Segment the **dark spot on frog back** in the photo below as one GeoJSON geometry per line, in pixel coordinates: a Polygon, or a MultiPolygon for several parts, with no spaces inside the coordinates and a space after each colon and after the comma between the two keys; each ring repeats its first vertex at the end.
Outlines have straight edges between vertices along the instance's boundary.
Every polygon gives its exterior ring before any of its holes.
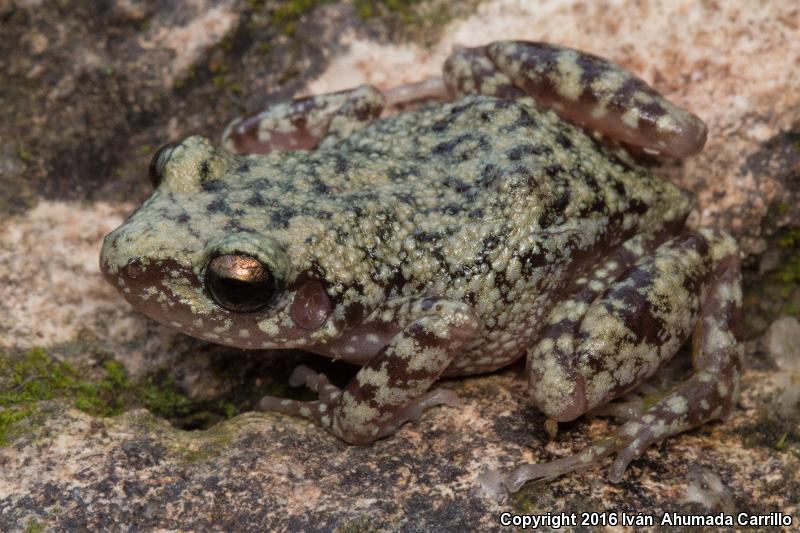
{"type": "Polygon", "coordinates": [[[347,158],[340,153],[335,153],[335,171],[340,174],[343,174],[347,172],[349,168],[349,164],[347,158]]]}
{"type": "Polygon", "coordinates": [[[228,204],[224,196],[218,195],[213,198],[207,205],[206,208],[207,212],[212,213],[222,213],[228,216],[233,216],[234,212],[228,204]]]}
{"type": "Polygon", "coordinates": [[[227,221],[224,227],[225,233],[256,233],[256,231],[249,227],[243,226],[238,220],[232,219],[227,221]]]}
{"type": "Polygon", "coordinates": [[[483,187],[488,187],[494,184],[501,175],[501,171],[496,165],[489,163],[484,166],[479,177],[476,182],[478,186],[483,187]]]}
{"type": "Polygon", "coordinates": [[[270,213],[270,220],[273,225],[284,228],[288,227],[290,220],[298,213],[294,207],[277,205],[279,206],[275,206],[275,210],[270,213]]]}
{"type": "Polygon", "coordinates": [[[569,203],[571,194],[568,186],[561,186],[556,192],[537,220],[539,225],[542,229],[549,227],[563,219],[563,214],[565,209],[569,203]]]}
{"type": "Polygon", "coordinates": [[[443,187],[452,189],[458,193],[463,193],[467,191],[472,188],[472,185],[461,179],[457,177],[450,175],[446,175],[441,179],[441,183],[443,187]]]}
{"type": "Polygon", "coordinates": [[[425,231],[417,229],[412,234],[415,240],[422,243],[433,242],[442,239],[442,233],[438,231],[425,231]]]}
{"type": "Polygon", "coordinates": [[[433,153],[440,156],[450,155],[457,146],[465,141],[472,136],[469,134],[462,134],[454,138],[444,141],[436,145],[432,150],[433,153]]]}
{"type": "Polygon", "coordinates": [[[552,148],[542,144],[533,145],[535,144],[526,143],[518,145],[508,150],[506,154],[509,160],[513,161],[517,161],[526,156],[550,156],[553,152],[552,148]]]}
{"type": "Polygon", "coordinates": [[[555,140],[559,145],[568,150],[573,147],[573,143],[571,139],[563,132],[558,132],[555,137],[555,140]]]}

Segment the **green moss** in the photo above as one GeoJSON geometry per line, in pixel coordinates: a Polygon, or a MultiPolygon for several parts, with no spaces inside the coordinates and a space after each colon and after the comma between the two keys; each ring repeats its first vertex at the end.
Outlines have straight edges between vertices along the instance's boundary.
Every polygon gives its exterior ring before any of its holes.
{"type": "MultiPolygon", "coordinates": [[[[779,246],[784,249],[789,248],[793,248],[800,244],[800,228],[791,228],[782,235],[778,241],[779,246]]],[[[780,207],[785,204],[780,204],[778,207],[780,213],[780,207]]]]}
{"type": "Polygon", "coordinates": [[[469,0],[461,2],[451,2],[443,0],[354,0],[354,8],[358,16],[366,21],[377,19],[387,27],[396,39],[414,40],[423,44],[431,44],[437,39],[441,29],[454,18],[472,13],[481,0],[469,0]]]}
{"type": "Polygon", "coordinates": [[[32,409],[27,407],[15,407],[11,408],[0,408],[0,447],[15,439],[21,433],[19,425],[17,423],[26,419],[33,413],[32,409]]]}
{"type": "Polygon", "coordinates": [[[785,257],[779,269],[770,275],[774,282],[775,281],[782,284],[796,284],[800,283],[800,250],[796,250],[785,257]]]}
{"type": "Polygon", "coordinates": [[[29,351],[20,357],[12,357],[6,354],[0,354],[0,425],[0,445],[5,444],[14,438],[19,431],[19,423],[36,413],[38,402],[60,398],[69,399],[75,407],[93,415],[108,416],[119,414],[124,406],[124,395],[119,395],[119,389],[128,387],[120,364],[110,361],[105,363],[104,374],[94,382],[82,378],[83,373],[76,370],[70,364],[55,360],[43,350],[38,348],[29,351]]]}
{"type": "MultiPolygon", "coordinates": [[[[774,267],[764,274],[744,271],[746,288],[745,295],[745,319],[749,338],[759,334],[773,321],[778,317],[788,315],[800,316],[800,228],[789,228],[784,230],[768,245],[773,252],[779,254],[779,258],[774,267]]],[[[778,204],[773,210],[780,213],[782,204],[778,204]]]]}
{"type": "Polygon", "coordinates": [[[380,0],[376,1],[368,0],[355,0],[354,4],[356,11],[361,18],[368,19],[382,14],[387,15],[393,15],[398,17],[406,24],[413,22],[416,15],[413,8],[422,2],[419,0],[380,0]]]}
{"type": "Polygon", "coordinates": [[[183,416],[190,410],[191,403],[186,396],[178,392],[177,388],[171,377],[148,376],[140,386],[138,396],[143,405],[153,414],[166,418],[171,418],[183,416]]]}
{"type": "Polygon", "coordinates": [[[83,411],[95,416],[115,416],[135,406],[144,406],[154,415],[173,420],[179,419],[184,427],[206,427],[221,418],[229,418],[237,414],[238,410],[231,402],[223,401],[192,402],[182,393],[172,379],[159,373],[147,376],[139,382],[134,382],[129,379],[123,366],[117,361],[108,358],[92,366],[76,368],[66,362],[58,361],[41,349],[37,348],[20,355],[0,354],[0,446],[5,445],[23,432],[25,421],[29,421],[38,411],[39,402],[50,400],[62,400],[83,411]]]}
{"type": "Polygon", "coordinates": [[[23,146],[19,146],[17,149],[17,155],[23,162],[27,163],[32,161],[34,157],[33,153],[30,150],[23,146]]]}
{"type": "Polygon", "coordinates": [[[335,527],[334,533],[365,533],[379,531],[380,529],[372,525],[370,515],[363,515],[358,518],[344,521],[335,527]]]}
{"type": "Polygon", "coordinates": [[[742,436],[744,444],[749,447],[757,447],[764,446],[782,452],[790,452],[800,458],[800,404],[795,405],[788,413],[773,402],[765,402],[764,406],[759,408],[757,418],[753,424],[743,427],[737,431],[742,436]]]}
{"type": "Polygon", "coordinates": [[[530,483],[516,492],[509,495],[512,508],[519,513],[524,514],[534,514],[541,510],[540,500],[541,490],[541,483],[530,483]]]}
{"type": "Polygon", "coordinates": [[[41,533],[45,531],[45,526],[39,522],[34,518],[30,518],[27,523],[24,530],[24,533],[41,533]]]}
{"type": "Polygon", "coordinates": [[[331,0],[292,0],[281,2],[274,10],[271,15],[271,21],[279,30],[283,34],[290,37],[296,33],[298,20],[308,13],[309,13],[319,6],[331,2],[331,0]]]}
{"type": "Polygon", "coordinates": [[[209,460],[218,456],[228,449],[234,438],[234,432],[230,431],[226,424],[219,424],[213,428],[202,432],[192,432],[183,436],[189,436],[190,440],[181,439],[186,445],[186,447],[172,448],[182,459],[186,463],[192,463],[209,460]]]}
{"type": "Polygon", "coordinates": [[[224,451],[225,451],[227,446],[232,440],[232,437],[224,440],[217,440],[203,444],[196,449],[189,449],[183,450],[181,457],[185,463],[194,463],[208,460],[218,456],[224,451]]]}

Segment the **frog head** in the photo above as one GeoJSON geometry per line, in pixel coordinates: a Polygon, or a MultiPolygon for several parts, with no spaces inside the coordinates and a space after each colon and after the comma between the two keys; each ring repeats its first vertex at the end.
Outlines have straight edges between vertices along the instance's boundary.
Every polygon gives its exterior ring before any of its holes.
{"type": "Polygon", "coordinates": [[[135,308],[158,321],[188,334],[214,342],[245,348],[276,348],[309,347],[338,335],[340,326],[332,317],[333,303],[326,289],[325,281],[314,275],[303,245],[316,226],[307,224],[287,229],[274,221],[274,209],[291,209],[292,201],[277,203],[264,202],[253,194],[253,183],[258,181],[259,195],[280,196],[280,179],[270,176],[276,167],[263,164],[264,158],[236,155],[214,148],[206,138],[193,136],[180,143],[166,145],[155,154],[150,165],[150,178],[155,191],[124,224],[105,237],[100,259],[102,273],[135,308]]]}

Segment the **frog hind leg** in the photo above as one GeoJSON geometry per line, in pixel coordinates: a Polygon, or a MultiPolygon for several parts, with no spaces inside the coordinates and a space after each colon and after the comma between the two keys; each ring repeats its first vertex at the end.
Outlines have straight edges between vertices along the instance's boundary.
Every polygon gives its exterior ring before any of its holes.
{"type": "Polygon", "coordinates": [[[540,106],[551,109],[567,120],[626,144],[677,157],[685,157],[698,153],[704,145],[707,137],[707,127],[697,116],[673,104],[638,77],[603,58],[573,49],[544,43],[519,41],[499,41],[482,47],[456,50],[445,63],[443,73],[450,97],[460,97],[470,94],[481,94],[505,98],[531,97],[540,106]]]}
{"type": "Polygon", "coordinates": [[[332,144],[366,125],[379,116],[384,108],[384,97],[380,91],[369,85],[363,85],[352,89],[275,103],[255,114],[235,119],[227,127],[222,136],[222,144],[229,151],[235,153],[253,153],[264,154],[277,150],[311,150],[321,145],[332,144]]]}
{"type": "Polygon", "coordinates": [[[639,386],[677,352],[681,344],[691,333],[693,374],[651,402],[647,402],[607,439],[591,446],[579,454],[546,463],[520,466],[504,479],[509,490],[518,490],[526,481],[556,477],[568,472],[594,466],[601,458],[617,453],[609,474],[609,481],[620,481],[628,464],[653,443],[726,415],[737,400],[743,347],[740,340],[741,298],[739,258],[735,243],[730,236],[703,230],[699,232],[689,232],[659,245],[652,254],[645,255],[605,288],[588,306],[581,308],[582,302],[564,302],[551,311],[548,325],[538,343],[528,353],[528,378],[534,402],[551,418],[566,422],[639,386]]]}
{"type": "MultiPolygon", "coordinates": [[[[257,406],[261,410],[276,411],[308,418],[343,440],[353,444],[366,444],[394,433],[404,422],[417,420],[422,412],[429,407],[442,404],[455,405],[456,399],[452,392],[441,390],[427,392],[450,363],[461,347],[478,332],[478,321],[468,306],[459,302],[436,298],[428,298],[412,303],[410,313],[419,317],[408,324],[374,357],[365,364],[343,390],[336,388],[323,376],[303,367],[298,367],[290,380],[293,385],[304,384],[319,394],[318,400],[307,402],[271,397],[264,397],[257,406]]],[[[385,313],[379,313],[381,320],[394,321],[385,313]]]]}

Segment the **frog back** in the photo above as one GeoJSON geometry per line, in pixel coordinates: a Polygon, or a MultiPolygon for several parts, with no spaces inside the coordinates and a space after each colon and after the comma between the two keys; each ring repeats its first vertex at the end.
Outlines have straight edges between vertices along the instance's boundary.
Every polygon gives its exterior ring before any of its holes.
{"type": "Polygon", "coordinates": [[[572,253],[607,247],[634,232],[656,231],[665,219],[684,217],[692,202],[682,190],[636,167],[555,114],[518,102],[478,96],[377,121],[332,148],[316,152],[319,163],[339,169],[322,174],[335,177],[326,186],[332,193],[328,200],[337,220],[327,228],[348,244],[336,252],[326,248],[317,261],[324,264],[327,258],[353,254],[357,248],[371,279],[384,283],[399,277],[410,285],[446,288],[447,281],[511,268],[510,278],[528,275],[545,264],[556,265],[574,261],[572,253]]]}

